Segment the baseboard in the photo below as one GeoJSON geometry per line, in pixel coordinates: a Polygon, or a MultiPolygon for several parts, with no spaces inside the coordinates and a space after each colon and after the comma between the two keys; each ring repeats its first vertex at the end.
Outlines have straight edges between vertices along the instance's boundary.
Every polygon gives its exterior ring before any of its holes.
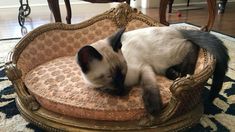
{"type": "MultiPolygon", "coordinates": [[[[158,8],[159,6],[159,1],[157,2],[154,0],[131,0],[131,5],[132,7],[141,8],[158,8]]],[[[190,5],[200,6],[205,5],[208,3],[205,1],[203,2],[190,2],[190,5]]],[[[183,6],[187,6],[187,5],[186,1],[185,3],[173,3],[173,6],[177,7],[177,6],[181,7],[183,6]]],[[[235,0],[228,0],[228,3],[233,2],[235,2],[235,0]]],[[[217,3],[219,2],[218,0],[217,3]]]]}
{"type": "MultiPolygon", "coordinates": [[[[208,3],[205,1],[203,2],[190,2],[190,5],[205,5],[208,3]]],[[[187,3],[178,3],[174,4],[173,2],[173,6],[177,7],[178,6],[187,6],[187,3]]],[[[235,0],[229,0],[226,2],[230,3],[235,2],[235,0]]],[[[219,2],[218,0],[217,3],[219,2]]]]}
{"type": "MultiPolygon", "coordinates": [[[[89,8],[94,8],[94,6],[95,6],[97,10],[97,6],[100,7],[114,7],[118,4],[117,2],[109,3],[92,3],[83,1],[79,1],[77,2],[71,2],[71,5],[76,5],[82,8],[91,9],[89,8]]],[[[151,0],[149,1],[147,0],[143,0],[142,4],[137,1],[139,0],[132,1],[134,0],[131,0],[131,6],[133,7],[150,8],[155,8],[159,7],[159,3],[155,3],[154,1],[154,4],[151,0]]],[[[31,5],[29,4],[30,7],[44,7],[49,5],[46,3],[42,3],[44,4],[31,4],[31,5]]],[[[9,6],[0,6],[0,9],[13,8],[19,8],[19,5],[13,5],[9,6]]],[[[207,4],[207,2],[190,2],[190,5],[203,5],[207,4]]],[[[174,4],[173,2],[173,6],[177,7],[178,6],[185,6],[188,4],[186,3],[178,3],[174,4]]],[[[65,4],[64,2],[60,2],[60,6],[65,6],[65,4]]],[[[235,2],[235,0],[228,0],[228,3],[235,2]]],[[[217,3],[219,2],[218,0],[217,3]]]]}

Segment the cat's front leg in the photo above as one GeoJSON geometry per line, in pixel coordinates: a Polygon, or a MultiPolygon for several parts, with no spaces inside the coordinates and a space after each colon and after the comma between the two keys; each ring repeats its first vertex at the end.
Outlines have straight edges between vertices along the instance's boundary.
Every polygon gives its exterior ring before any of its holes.
{"type": "Polygon", "coordinates": [[[148,126],[153,125],[155,124],[155,120],[158,115],[159,115],[161,111],[163,106],[160,94],[160,91],[155,78],[155,74],[153,70],[150,66],[144,66],[141,71],[141,85],[143,89],[143,94],[142,96],[145,108],[148,113],[148,116],[140,122],[140,125],[148,126]]]}

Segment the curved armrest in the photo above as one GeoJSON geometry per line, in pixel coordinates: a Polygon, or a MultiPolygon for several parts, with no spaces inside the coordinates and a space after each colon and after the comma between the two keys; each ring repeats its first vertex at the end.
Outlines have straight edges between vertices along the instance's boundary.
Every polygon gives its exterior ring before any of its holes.
{"type": "Polygon", "coordinates": [[[204,65],[203,63],[204,67],[200,71],[192,75],[188,75],[185,77],[180,78],[174,81],[174,82],[170,88],[173,97],[178,103],[179,104],[177,110],[176,114],[187,112],[187,110],[193,109],[191,108],[201,102],[201,95],[204,88],[204,86],[208,79],[212,76],[215,66],[215,60],[213,56],[207,52],[203,53],[205,54],[204,65]]]}
{"type": "MultiPolygon", "coordinates": [[[[214,0],[207,0],[208,10],[209,15],[208,16],[207,24],[204,26],[203,26],[201,30],[206,31],[210,31],[213,26],[216,14],[216,1],[214,0]]],[[[169,25],[169,22],[166,21],[166,13],[167,5],[169,1],[170,0],[160,0],[159,15],[160,23],[164,24],[165,25],[169,25]]]]}
{"type": "Polygon", "coordinates": [[[215,67],[215,60],[212,54],[208,53],[205,49],[204,52],[204,61],[202,70],[192,75],[188,75],[184,77],[176,79],[171,86],[170,89],[174,97],[178,99],[179,100],[181,100],[181,98],[184,98],[182,94],[187,93],[190,95],[192,94],[192,91],[196,90],[196,91],[198,90],[194,88],[201,86],[199,85],[204,85],[207,81],[212,75],[215,67]]]}
{"type": "Polygon", "coordinates": [[[207,50],[203,50],[204,55],[203,67],[199,68],[197,72],[196,73],[192,75],[188,75],[184,77],[179,78],[174,81],[170,88],[172,95],[171,99],[169,103],[166,108],[165,107],[159,118],[163,122],[170,119],[175,116],[179,115],[183,113],[187,113],[189,110],[193,109],[196,105],[200,103],[201,99],[201,94],[203,90],[204,86],[207,81],[211,76],[213,73],[215,65],[215,60],[212,55],[207,52],[205,51],[207,50]]]}
{"type": "Polygon", "coordinates": [[[39,109],[40,105],[38,104],[33,96],[29,94],[27,90],[26,91],[25,86],[21,78],[22,74],[21,70],[19,70],[16,66],[16,64],[11,61],[12,59],[12,54],[14,53],[10,52],[8,56],[5,63],[4,68],[6,74],[8,78],[12,83],[14,87],[19,99],[26,104],[27,104],[27,108],[34,111],[39,109]]]}

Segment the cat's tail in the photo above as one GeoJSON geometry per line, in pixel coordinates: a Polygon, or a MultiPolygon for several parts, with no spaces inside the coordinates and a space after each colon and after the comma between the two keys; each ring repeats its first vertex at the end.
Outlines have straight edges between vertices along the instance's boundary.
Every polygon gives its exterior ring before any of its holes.
{"type": "Polygon", "coordinates": [[[184,38],[190,41],[194,44],[200,47],[205,49],[209,52],[215,57],[216,61],[215,70],[213,74],[213,77],[211,89],[209,95],[209,102],[212,102],[218,95],[222,87],[224,78],[226,73],[228,69],[228,65],[229,57],[227,48],[224,45],[222,41],[215,36],[207,32],[205,32],[197,30],[180,30],[180,31],[184,38]]]}

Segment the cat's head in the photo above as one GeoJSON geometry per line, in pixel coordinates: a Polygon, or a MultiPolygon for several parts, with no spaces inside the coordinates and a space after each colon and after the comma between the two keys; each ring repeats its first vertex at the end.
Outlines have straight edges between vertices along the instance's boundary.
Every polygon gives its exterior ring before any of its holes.
{"type": "Polygon", "coordinates": [[[124,85],[125,78],[127,70],[127,65],[122,53],[121,49],[122,45],[121,41],[121,37],[125,30],[125,28],[122,28],[106,39],[100,40],[90,45],[85,46],[81,48],[80,48],[76,56],[77,62],[81,68],[83,77],[85,81],[93,87],[98,88],[103,91],[109,92],[109,93],[117,95],[121,95],[123,94],[125,90],[124,85]]]}

